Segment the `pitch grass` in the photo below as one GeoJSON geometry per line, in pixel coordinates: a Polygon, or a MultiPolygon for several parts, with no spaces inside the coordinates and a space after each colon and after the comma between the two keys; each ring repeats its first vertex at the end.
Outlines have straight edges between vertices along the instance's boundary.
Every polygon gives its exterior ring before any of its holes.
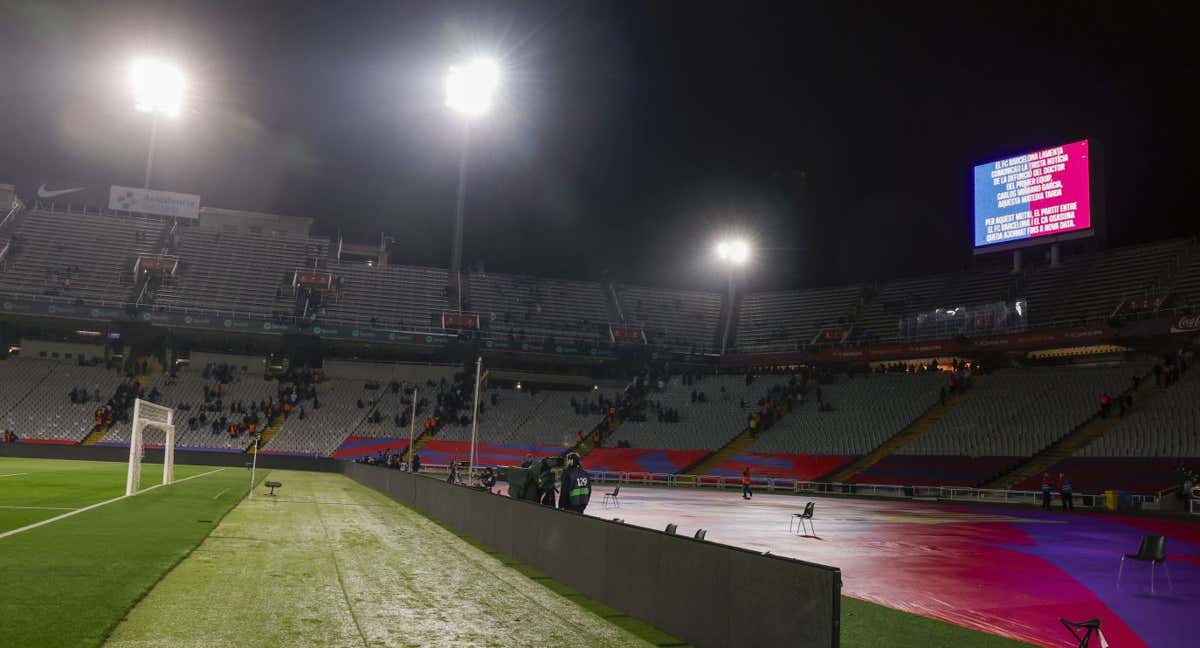
{"type": "MultiPolygon", "coordinates": [[[[0,533],[106,500],[124,495],[127,463],[109,462],[21,459],[0,457],[0,501],[0,533]]],[[[140,485],[142,489],[161,483],[163,465],[147,463],[142,466],[140,485]]],[[[174,473],[177,480],[212,469],[211,467],[177,465],[174,473]]]]}
{"type": "MultiPolygon", "coordinates": [[[[8,646],[89,646],[101,644],[118,622],[166,573],[200,543],[247,491],[249,476],[244,469],[225,468],[213,473],[126,498],[0,540],[0,644],[8,646]]],[[[77,508],[123,495],[126,465],[119,463],[33,460],[0,458],[0,474],[30,473],[0,478],[0,503],[6,506],[57,506],[77,508]]],[[[67,512],[58,510],[0,509],[0,528],[7,530],[67,512]]],[[[143,467],[143,488],[161,481],[161,467],[148,464],[143,467]]],[[[198,466],[176,466],[176,480],[218,469],[198,466]]]]}
{"type": "Polygon", "coordinates": [[[239,505],[195,552],[168,575],[117,627],[108,643],[113,646],[169,645],[174,646],[505,646],[616,647],[653,645],[542,584],[385,496],[338,474],[273,471],[269,477],[284,484],[274,499],[259,491],[239,505]]]}

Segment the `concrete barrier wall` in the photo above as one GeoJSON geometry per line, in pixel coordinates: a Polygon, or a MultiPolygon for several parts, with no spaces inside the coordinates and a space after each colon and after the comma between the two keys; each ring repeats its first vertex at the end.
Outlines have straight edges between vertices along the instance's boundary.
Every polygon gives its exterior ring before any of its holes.
{"type": "MultiPolygon", "coordinates": [[[[75,446],[44,444],[10,444],[0,443],[0,456],[9,457],[128,462],[129,449],[125,447],[99,446],[75,446]]],[[[335,472],[342,471],[341,462],[330,459],[261,454],[257,462],[259,468],[335,472]]],[[[176,450],[175,454],[176,465],[185,464],[241,467],[251,462],[253,456],[243,453],[231,453],[176,450]]],[[[147,449],[144,458],[145,463],[163,463],[162,449],[147,449]]]]}
{"type": "Polygon", "coordinates": [[[343,463],[347,476],[389,496],[456,531],[476,539],[535,568],[593,598],[697,646],[772,646],[837,647],[839,642],[841,580],[839,569],[775,556],[766,556],[742,549],[575,514],[449,484],[439,480],[372,466],[343,463]]]}

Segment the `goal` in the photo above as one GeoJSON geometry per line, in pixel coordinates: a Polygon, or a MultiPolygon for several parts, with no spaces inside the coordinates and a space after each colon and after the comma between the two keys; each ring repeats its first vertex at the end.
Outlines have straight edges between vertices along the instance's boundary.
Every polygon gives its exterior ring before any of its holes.
{"type": "Polygon", "coordinates": [[[141,465],[144,454],[144,433],[147,428],[161,429],[165,435],[163,446],[164,455],[163,464],[163,484],[170,484],[173,480],[175,433],[173,422],[173,412],[171,408],[159,405],[140,399],[136,399],[134,405],[126,490],[126,496],[137,493],[140,480],[141,465]]]}

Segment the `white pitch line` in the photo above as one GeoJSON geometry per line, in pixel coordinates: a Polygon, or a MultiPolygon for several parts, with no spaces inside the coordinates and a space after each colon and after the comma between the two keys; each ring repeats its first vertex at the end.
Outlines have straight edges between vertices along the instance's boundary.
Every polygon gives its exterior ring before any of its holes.
{"type": "Polygon", "coordinates": [[[215,495],[213,499],[217,499],[222,495],[229,490],[229,488],[225,488],[216,495],[215,495]]]}
{"type": "Polygon", "coordinates": [[[19,476],[27,475],[30,473],[14,473],[10,474],[6,474],[0,475],[0,478],[4,477],[19,476]]]}
{"type": "Polygon", "coordinates": [[[76,509],[69,507],[53,507],[31,506],[0,505],[0,509],[11,509],[34,510],[66,510],[71,511],[76,509]]]}
{"type": "MultiPolygon", "coordinates": [[[[5,532],[0,534],[1,539],[64,519],[129,497],[135,497],[165,485],[160,483],[129,496],[124,495],[81,508],[22,527],[5,532]]],[[[225,468],[219,468],[214,470],[192,476],[172,482],[172,485],[225,470],[225,468]]]]}

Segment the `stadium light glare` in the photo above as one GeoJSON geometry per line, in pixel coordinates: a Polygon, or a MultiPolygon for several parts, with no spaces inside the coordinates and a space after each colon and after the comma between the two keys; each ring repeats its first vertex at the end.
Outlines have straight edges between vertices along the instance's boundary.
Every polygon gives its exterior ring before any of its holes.
{"type": "Polygon", "coordinates": [[[750,254],[750,247],[748,242],[742,239],[733,239],[719,242],[716,247],[716,253],[718,258],[723,261],[735,265],[743,265],[748,261],[750,254]]]}
{"type": "Polygon", "coordinates": [[[169,63],[154,59],[139,59],[132,64],[130,74],[136,110],[173,117],[178,116],[181,112],[184,86],[183,75],[179,68],[169,63]]]}
{"type": "Polygon", "coordinates": [[[481,57],[461,66],[452,66],[447,73],[445,84],[447,106],[464,117],[471,118],[483,116],[489,112],[500,84],[502,74],[500,66],[494,59],[481,57]]]}

